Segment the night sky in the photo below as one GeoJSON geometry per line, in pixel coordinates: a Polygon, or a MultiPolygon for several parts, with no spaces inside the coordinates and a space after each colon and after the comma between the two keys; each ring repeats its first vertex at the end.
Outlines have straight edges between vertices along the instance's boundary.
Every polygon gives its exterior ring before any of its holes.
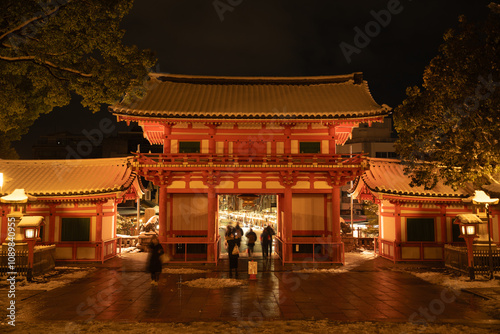
{"type": "MultiPolygon", "coordinates": [[[[136,0],[134,7],[123,23],[126,32],[125,43],[151,49],[156,53],[160,72],[179,74],[259,76],[297,76],[345,74],[355,72],[363,72],[377,103],[395,107],[404,100],[406,87],[421,84],[423,69],[437,53],[445,30],[458,26],[458,15],[465,14],[471,21],[485,18],[488,12],[487,5],[490,1],[474,0],[443,1],[439,0],[363,1],[305,0],[136,0]],[[356,51],[350,54],[350,63],[345,57],[340,46],[341,42],[356,51]],[[368,40],[362,38],[355,42],[356,30],[366,33],[367,23],[369,28],[368,40]],[[378,14],[383,24],[375,23],[378,14]],[[220,6],[217,11],[214,4],[220,6]]],[[[76,133],[97,127],[100,120],[104,118],[116,119],[105,110],[94,114],[81,106],[76,99],[70,106],[54,110],[51,114],[42,116],[23,139],[14,145],[23,159],[31,159],[31,147],[40,135],[64,131],[76,133]]],[[[125,124],[118,124],[117,130],[126,129],[125,124]]]]}

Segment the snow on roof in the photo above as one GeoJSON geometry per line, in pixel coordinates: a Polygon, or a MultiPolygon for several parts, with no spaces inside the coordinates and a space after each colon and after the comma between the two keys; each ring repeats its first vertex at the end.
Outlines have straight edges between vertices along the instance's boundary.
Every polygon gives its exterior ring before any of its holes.
{"type": "Polygon", "coordinates": [[[433,189],[427,190],[422,186],[410,187],[411,178],[404,174],[403,167],[399,160],[393,159],[385,159],[369,158],[369,169],[362,176],[357,178],[355,186],[351,190],[355,199],[359,194],[364,184],[372,193],[398,195],[403,196],[432,197],[437,197],[460,198],[467,197],[470,193],[468,189],[461,188],[456,190],[440,181],[436,185],[433,189]]]}
{"type": "Polygon", "coordinates": [[[458,214],[455,219],[459,220],[462,223],[475,223],[480,224],[484,222],[475,214],[458,214]]]}
{"type": "Polygon", "coordinates": [[[347,75],[304,77],[227,77],[162,74],[152,74],[147,93],[143,99],[130,103],[123,101],[109,108],[114,114],[153,117],[184,118],[219,119],[245,118],[252,119],[324,118],[331,119],[385,115],[391,109],[386,105],[380,105],[375,102],[370,93],[367,83],[363,81],[361,72],[347,75]]]}
{"type": "Polygon", "coordinates": [[[137,177],[130,167],[131,157],[124,158],[67,160],[0,160],[0,170],[4,175],[4,184],[0,195],[7,195],[20,188],[24,189],[27,194],[35,196],[62,196],[89,195],[125,191],[136,182],[137,177]]]}

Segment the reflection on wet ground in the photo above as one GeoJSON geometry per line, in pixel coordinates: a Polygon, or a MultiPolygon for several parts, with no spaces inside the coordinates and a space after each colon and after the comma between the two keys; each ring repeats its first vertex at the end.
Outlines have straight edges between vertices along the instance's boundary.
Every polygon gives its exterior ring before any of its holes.
{"type": "Polygon", "coordinates": [[[249,280],[246,271],[247,259],[240,259],[240,279],[248,283],[240,287],[217,289],[202,289],[185,286],[181,282],[205,277],[228,278],[228,263],[224,260],[216,267],[204,267],[197,264],[196,269],[210,269],[206,274],[162,274],[159,285],[151,287],[149,274],[144,271],[145,254],[138,253],[110,260],[86,277],[63,287],[48,291],[19,291],[17,321],[57,320],[78,321],[100,320],[165,322],[176,321],[215,321],[236,320],[253,322],[266,319],[325,319],[347,321],[417,321],[423,319],[434,322],[484,320],[490,318],[478,309],[476,298],[462,293],[458,295],[405,273],[390,270],[387,260],[379,258],[368,261],[351,271],[335,274],[327,273],[304,274],[290,271],[291,267],[283,268],[277,259],[266,261],[259,259],[259,272],[255,281],[249,280]]]}

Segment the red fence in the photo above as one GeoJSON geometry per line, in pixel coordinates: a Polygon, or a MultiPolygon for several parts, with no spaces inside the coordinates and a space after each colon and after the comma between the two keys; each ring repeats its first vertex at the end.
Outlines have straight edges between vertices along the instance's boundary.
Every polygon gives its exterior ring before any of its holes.
{"type": "Polygon", "coordinates": [[[136,165],[143,167],[167,167],[171,168],[194,167],[232,168],[236,167],[267,168],[281,168],[285,166],[300,168],[323,168],[335,166],[343,167],[346,165],[354,165],[358,166],[365,163],[366,158],[364,154],[340,155],[308,154],[272,155],[228,155],[206,154],[172,154],[134,153],[136,157],[136,165]]]}
{"type": "MultiPolygon", "coordinates": [[[[56,253],[59,249],[59,258],[55,259],[58,261],[79,261],[84,262],[88,261],[93,262],[99,261],[101,263],[117,255],[117,242],[118,238],[113,238],[99,242],[83,242],[79,241],[75,242],[60,242],[56,243],[56,253]],[[65,256],[61,257],[61,253],[66,252],[72,254],[69,256],[65,256]],[[81,253],[79,255],[79,249],[81,253]]],[[[43,244],[51,244],[49,243],[40,243],[43,244]]]]}
{"type": "Polygon", "coordinates": [[[293,238],[291,242],[286,242],[280,238],[276,237],[277,244],[276,251],[283,264],[288,263],[345,263],[344,247],[344,243],[339,243],[327,241],[320,238],[312,238],[312,240],[304,240],[304,238],[293,238]]]}
{"type": "Polygon", "coordinates": [[[198,240],[193,240],[197,238],[189,238],[189,240],[182,238],[170,238],[165,242],[160,243],[165,246],[164,248],[171,257],[171,261],[176,262],[203,263],[213,263],[217,265],[219,257],[219,243],[220,237],[217,237],[215,241],[209,241],[205,238],[201,238],[198,240]],[[200,245],[206,247],[204,252],[199,252],[193,253],[188,251],[194,247],[199,247],[200,245]]]}

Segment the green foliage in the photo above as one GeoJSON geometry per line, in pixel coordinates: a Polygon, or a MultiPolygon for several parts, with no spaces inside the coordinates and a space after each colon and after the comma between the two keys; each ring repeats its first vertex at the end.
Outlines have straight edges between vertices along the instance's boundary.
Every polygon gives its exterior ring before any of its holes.
{"type": "Polygon", "coordinates": [[[368,222],[367,228],[365,231],[366,235],[370,237],[375,237],[379,235],[379,227],[374,227],[379,225],[378,209],[379,211],[378,205],[369,201],[363,201],[363,207],[362,205],[363,213],[366,217],[368,222]]]}
{"type": "Polygon", "coordinates": [[[122,215],[117,215],[117,231],[116,229],[117,234],[130,235],[133,228],[135,228],[135,223],[129,218],[121,216],[122,215]]]}
{"type": "Polygon", "coordinates": [[[134,0],[87,0],[83,1],[69,0],[51,0],[47,1],[27,0],[11,0],[0,3],[0,88],[0,136],[6,141],[18,140],[41,114],[49,113],[55,107],[68,106],[72,93],[81,97],[83,106],[95,112],[99,110],[103,104],[112,104],[122,98],[126,93],[134,91],[143,86],[143,81],[155,61],[150,51],[139,50],[134,46],[127,46],[122,43],[124,32],[119,26],[121,21],[131,8],[134,0]]]}
{"type": "Polygon", "coordinates": [[[491,4],[489,17],[484,22],[472,23],[461,17],[458,28],[447,32],[444,36],[444,43],[440,46],[439,53],[425,69],[422,88],[414,87],[407,88],[407,99],[393,111],[395,127],[399,134],[396,149],[405,165],[405,171],[412,176],[412,185],[424,185],[426,189],[432,188],[440,178],[455,188],[470,182],[479,184],[491,181],[494,174],[500,172],[500,145],[499,141],[500,125],[500,65],[500,10],[498,4],[491,4]]]}

